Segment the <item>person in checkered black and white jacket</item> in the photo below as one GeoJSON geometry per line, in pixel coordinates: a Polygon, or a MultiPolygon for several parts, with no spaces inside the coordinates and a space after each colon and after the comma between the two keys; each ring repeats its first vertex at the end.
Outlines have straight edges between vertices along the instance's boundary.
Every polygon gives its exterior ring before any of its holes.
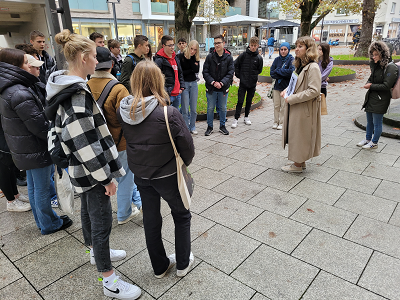
{"type": "Polygon", "coordinates": [[[72,34],[66,29],[55,36],[56,42],[62,45],[69,67],[69,71],[61,70],[51,74],[46,87],[49,104],[46,110],[46,116],[51,120],[62,147],[68,159],[68,172],[72,183],[81,198],[81,214],[82,228],[85,245],[92,247],[90,254],[91,263],[96,264],[97,270],[103,274],[103,291],[106,296],[113,297],[117,299],[136,299],[140,297],[141,291],[139,287],[123,281],[115,274],[111,262],[126,258],[126,252],[122,250],[113,250],[109,248],[109,238],[112,226],[112,211],[110,199],[116,192],[116,186],[111,179],[125,175],[124,169],[118,159],[118,152],[113,139],[107,127],[105,118],[96,103],[86,84],[87,75],[93,74],[97,64],[95,43],[87,38],[76,34],[72,34]]]}

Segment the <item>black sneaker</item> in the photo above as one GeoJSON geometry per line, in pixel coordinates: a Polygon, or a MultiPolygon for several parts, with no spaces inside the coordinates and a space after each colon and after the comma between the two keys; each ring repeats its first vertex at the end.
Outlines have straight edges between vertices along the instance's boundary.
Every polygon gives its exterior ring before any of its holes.
{"type": "Polygon", "coordinates": [[[213,127],[208,126],[206,132],[205,131],[205,136],[210,136],[213,131],[213,127]]]}
{"type": "Polygon", "coordinates": [[[18,186],[27,186],[27,183],[26,178],[18,178],[17,177],[16,182],[18,186]]]}
{"type": "Polygon", "coordinates": [[[221,126],[220,127],[219,132],[220,132],[225,135],[229,135],[229,131],[226,129],[225,125],[221,126]]]}

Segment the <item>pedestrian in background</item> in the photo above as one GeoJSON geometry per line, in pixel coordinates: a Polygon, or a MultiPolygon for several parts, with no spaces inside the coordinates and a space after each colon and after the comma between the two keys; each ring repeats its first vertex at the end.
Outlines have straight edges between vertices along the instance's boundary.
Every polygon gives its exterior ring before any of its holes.
{"type": "Polygon", "coordinates": [[[261,41],[260,46],[261,44],[262,56],[265,57],[265,55],[267,47],[267,41],[265,36],[264,36],[261,41]]]}
{"type": "Polygon", "coordinates": [[[117,80],[120,80],[122,65],[122,61],[123,63],[122,57],[120,53],[121,51],[121,47],[120,43],[117,40],[111,39],[107,41],[108,47],[108,48],[111,53],[111,56],[114,64],[111,73],[117,80]]]}
{"type": "Polygon", "coordinates": [[[357,146],[367,149],[374,149],[378,148],[378,142],[382,132],[383,115],[386,113],[390,104],[391,96],[391,90],[397,81],[398,75],[398,67],[392,62],[390,62],[390,56],[389,49],[385,43],[381,41],[376,41],[371,44],[369,48],[371,74],[364,88],[368,90],[366,94],[364,103],[361,109],[365,109],[367,119],[366,134],[366,138],[357,144],[357,146]]]}
{"type": "Polygon", "coordinates": [[[322,43],[318,45],[318,54],[319,56],[318,63],[321,73],[321,91],[325,96],[326,97],[327,95],[328,77],[333,67],[333,59],[330,55],[330,45],[326,43],[322,43]]]}
{"type": "Polygon", "coordinates": [[[268,40],[267,45],[268,43],[268,49],[269,51],[268,56],[269,54],[269,58],[270,60],[274,52],[274,45],[277,40],[274,39],[274,35],[272,34],[271,34],[269,39],[268,40]]]}

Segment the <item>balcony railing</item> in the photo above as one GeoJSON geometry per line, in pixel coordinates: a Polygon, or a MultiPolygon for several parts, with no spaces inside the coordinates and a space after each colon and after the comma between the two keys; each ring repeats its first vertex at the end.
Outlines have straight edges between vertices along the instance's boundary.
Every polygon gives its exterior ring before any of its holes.
{"type": "Polygon", "coordinates": [[[168,1],[168,3],[155,2],[151,2],[151,9],[152,13],[163,14],[174,14],[174,1],[168,1]]]}
{"type": "Polygon", "coordinates": [[[229,6],[228,10],[226,12],[226,17],[236,15],[238,14],[239,15],[243,14],[241,12],[241,7],[235,7],[229,6]]]}

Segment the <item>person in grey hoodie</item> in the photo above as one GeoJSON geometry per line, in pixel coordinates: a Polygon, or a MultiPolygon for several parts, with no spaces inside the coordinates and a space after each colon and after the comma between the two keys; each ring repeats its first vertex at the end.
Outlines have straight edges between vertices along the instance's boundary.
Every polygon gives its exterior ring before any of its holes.
{"type": "Polygon", "coordinates": [[[168,96],[164,88],[164,77],[155,63],[148,60],[138,63],[132,74],[131,80],[132,94],[122,99],[117,115],[121,124],[127,143],[127,152],[129,169],[135,174],[135,182],[141,195],[143,211],[143,221],[147,247],[156,279],[162,278],[173,265],[177,264],[177,276],[185,276],[194,262],[194,257],[191,251],[190,229],[191,213],[184,206],[179,192],[177,178],[176,159],[166,125],[163,107],[167,107],[167,115],[172,138],[181,157],[188,167],[194,156],[194,146],[192,138],[183,118],[178,109],[167,104],[168,96]],[[175,225],[175,248],[176,254],[167,255],[161,238],[162,218],[160,211],[160,200],[161,196],[168,203],[175,225]]]}

